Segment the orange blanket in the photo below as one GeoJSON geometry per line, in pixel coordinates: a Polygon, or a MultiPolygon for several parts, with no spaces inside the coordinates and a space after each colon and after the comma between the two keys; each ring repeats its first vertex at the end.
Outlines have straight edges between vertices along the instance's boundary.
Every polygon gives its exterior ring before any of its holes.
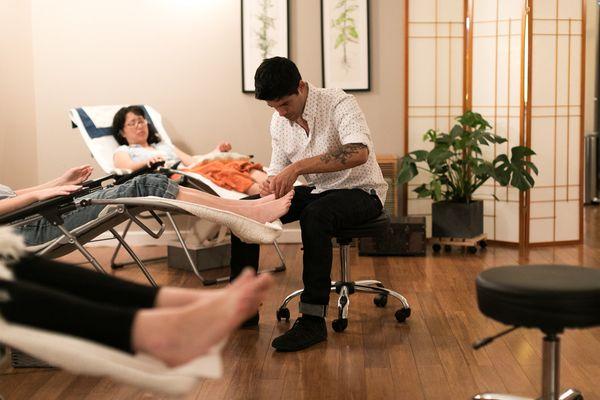
{"type": "Polygon", "coordinates": [[[255,183],[249,174],[253,170],[262,170],[262,164],[252,162],[246,159],[226,160],[212,160],[201,163],[189,168],[181,168],[182,171],[187,171],[200,174],[208,178],[216,184],[224,188],[244,193],[255,183]]]}

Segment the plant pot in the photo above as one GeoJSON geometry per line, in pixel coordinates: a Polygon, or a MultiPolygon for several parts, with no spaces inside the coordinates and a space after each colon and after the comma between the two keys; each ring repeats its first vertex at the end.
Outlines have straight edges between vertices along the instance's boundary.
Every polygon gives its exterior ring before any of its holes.
{"type": "Polygon", "coordinates": [[[483,201],[472,201],[468,203],[450,202],[437,202],[432,204],[432,233],[433,237],[471,238],[483,234],[483,201]]]}

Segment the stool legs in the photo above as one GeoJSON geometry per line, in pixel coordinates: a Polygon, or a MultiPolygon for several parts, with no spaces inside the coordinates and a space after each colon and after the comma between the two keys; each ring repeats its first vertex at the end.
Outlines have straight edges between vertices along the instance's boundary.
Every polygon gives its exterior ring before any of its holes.
{"type": "MultiPolygon", "coordinates": [[[[349,244],[344,244],[340,243],[340,274],[341,280],[337,282],[331,281],[331,292],[336,291],[339,295],[337,304],[338,306],[338,316],[332,323],[333,329],[338,332],[342,331],[347,328],[350,299],[350,296],[355,292],[363,292],[378,295],[374,300],[375,305],[379,307],[384,307],[387,303],[388,296],[392,296],[401,302],[402,308],[396,311],[395,316],[398,321],[402,322],[410,316],[410,306],[406,298],[396,292],[386,288],[379,280],[364,280],[353,282],[351,279],[349,259],[349,244]]],[[[277,318],[279,322],[282,319],[289,320],[290,314],[287,306],[289,302],[303,293],[303,288],[293,292],[286,297],[277,311],[277,318]]]]}
{"type": "Polygon", "coordinates": [[[560,366],[560,339],[555,335],[546,335],[543,340],[543,361],[542,384],[542,399],[546,400],[558,400],[560,388],[559,382],[560,374],[559,368],[560,366]]]}
{"type": "MultiPolygon", "coordinates": [[[[536,400],[583,400],[582,394],[578,391],[574,389],[568,389],[559,395],[560,385],[560,338],[555,334],[547,334],[543,340],[543,359],[542,382],[542,396],[536,400]]],[[[472,398],[475,400],[535,400],[530,398],[499,394],[488,393],[476,395],[472,398]]]]}

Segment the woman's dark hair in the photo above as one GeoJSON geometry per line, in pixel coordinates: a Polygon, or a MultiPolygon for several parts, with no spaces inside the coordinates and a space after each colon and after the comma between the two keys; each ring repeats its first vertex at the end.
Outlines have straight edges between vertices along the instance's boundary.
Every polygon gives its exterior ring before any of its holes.
{"type": "Polygon", "coordinates": [[[291,60],[281,57],[272,57],[274,58],[264,59],[256,71],[254,79],[255,81],[255,98],[261,100],[277,100],[289,95],[297,94],[299,84],[302,78],[296,65],[291,60]]]}
{"type": "Polygon", "coordinates": [[[111,130],[113,136],[120,145],[127,145],[129,144],[126,139],[122,136],[121,132],[125,125],[126,115],[131,112],[135,115],[145,118],[148,122],[148,130],[149,134],[147,140],[148,144],[159,143],[161,140],[157,130],[147,116],[143,107],[136,105],[130,105],[132,106],[123,107],[119,110],[118,110],[113,119],[111,130]]]}

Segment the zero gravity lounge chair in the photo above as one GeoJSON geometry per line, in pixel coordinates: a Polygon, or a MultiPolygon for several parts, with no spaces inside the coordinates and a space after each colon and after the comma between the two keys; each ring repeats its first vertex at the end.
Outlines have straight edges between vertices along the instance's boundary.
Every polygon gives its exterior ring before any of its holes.
{"type": "MultiPolygon", "coordinates": [[[[85,143],[91,152],[93,157],[104,171],[109,174],[123,172],[116,169],[113,163],[113,156],[115,149],[119,146],[111,133],[110,129],[114,115],[123,106],[117,105],[108,106],[93,106],[70,109],[69,114],[73,127],[77,127],[85,143]]],[[[184,180],[183,184],[209,193],[221,197],[231,199],[239,199],[246,196],[246,194],[226,189],[217,185],[207,178],[199,174],[181,171],[170,168],[164,168],[163,171],[170,174],[175,173],[182,176],[184,180]]],[[[187,247],[178,225],[174,221],[170,211],[166,211],[166,215],[173,228],[191,269],[204,285],[209,285],[230,280],[227,275],[216,279],[208,279],[203,276],[193,259],[187,247]]],[[[144,105],[146,118],[157,130],[162,140],[169,144],[172,142],[163,125],[161,116],[152,106],[144,105]]],[[[280,272],[286,269],[283,255],[276,241],[272,241],[280,261],[280,265],[263,272],[280,272]]],[[[243,155],[236,153],[223,153],[214,152],[201,156],[196,156],[199,160],[243,155]]],[[[111,268],[118,268],[124,265],[115,263],[116,257],[123,242],[119,241],[111,260],[111,268]]],[[[133,221],[139,225],[139,220],[129,219],[121,235],[124,239],[133,221]]],[[[206,237],[199,239],[209,239],[214,245],[223,243],[214,243],[224,236],[222,231],[216,238],[206,237]]],[[[155,261],[165,259],[161,257],[145,261],[155,261]]],[[[205,226],[207,232],[216,231],[205,226]]],[[[211,221],[210,226],[215,226],[211,221]]]]}
{"type": "Polygon", "coordinates": [[[80,251],[98,272],[106,273],[95,258],[85,249],[84,244],[92,240],[104,232],[110,232],[127,251],[152,285],[156,286],[156,283],[142,262],[116,230],[116,226],[126,221],[134,222],[155,238],[160,237],[164,230],[164,225],[156,212],[175,213],[193,216],[226,226],[243,240],[255,243],[272,243],[283,232],[280,221],[263,224],[248,218],[229,212],[187,202],[156,197],[146,197],[107,199],[79,199],[83,196],[101,188],[102,182],[115,178],[113,174],[94,181],[85,182],[82,190],[66,195],[34,203],[22,209],[0,216],[0,225],[20,226],[45,218],[62,232],[62,236],[42,245],[27,249],[37,254],[55,258],[76,250],[80,251]],[[77,208],[93,205],[106,206],[97,218],[70,231],[64,226],[63,215],[77,208]],[[155,233],[136,217],[147,210],[160,224],[159,230],[155,233]]]}

